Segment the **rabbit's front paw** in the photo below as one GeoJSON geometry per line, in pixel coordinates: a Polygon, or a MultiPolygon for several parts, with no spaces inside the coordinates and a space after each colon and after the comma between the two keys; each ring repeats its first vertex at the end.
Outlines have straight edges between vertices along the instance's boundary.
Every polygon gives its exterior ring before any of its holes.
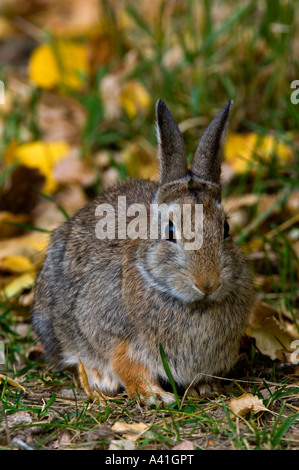
{"type": "Polygon", "coordinates": [[[156,405],[168,405],[175,402],[175,397],[173,393],[170,393],[165,391],[161,388],[155,385],[151,387],[149,386],[147,391],[146,394],[144,390],[143,389],[143,393],[139,394],[137,390],[137,394],[135,396],[137,395],[137,399],[143,404],[147,406],[156,405]]]}

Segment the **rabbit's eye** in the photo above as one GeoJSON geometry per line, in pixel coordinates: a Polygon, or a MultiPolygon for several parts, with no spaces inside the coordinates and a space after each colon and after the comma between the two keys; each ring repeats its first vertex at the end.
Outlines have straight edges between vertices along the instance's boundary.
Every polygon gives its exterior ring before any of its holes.
{"type": "Polygon", "coordinates": [[[173,223],[170,219],[167,227],[166,228],[166,238],[167,240],[175,242],[177,240],[174,237],[174,228],[173,223]]]}
{"type": "Polygon", "coordinates": [[[225,219],[224,224],[224,239],[228,237],[229,235],[229,230],[230,228],[228,223],[225,219]]]}

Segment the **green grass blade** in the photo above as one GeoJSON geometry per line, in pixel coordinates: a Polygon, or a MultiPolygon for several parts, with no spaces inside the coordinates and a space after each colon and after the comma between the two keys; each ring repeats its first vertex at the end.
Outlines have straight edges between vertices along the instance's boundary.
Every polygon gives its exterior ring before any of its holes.
{"type": "Polygon", "coordinates": [[[175,397],[176,402],[179,408],[181,407],[180,400],[177,391],[174,379],[173,378],[172,374],[167,361],[165,353],[163,347],[161,343],[159,343],[159,346],[160,354],[163,366],[169,381],[172,387],[175,397]]]}

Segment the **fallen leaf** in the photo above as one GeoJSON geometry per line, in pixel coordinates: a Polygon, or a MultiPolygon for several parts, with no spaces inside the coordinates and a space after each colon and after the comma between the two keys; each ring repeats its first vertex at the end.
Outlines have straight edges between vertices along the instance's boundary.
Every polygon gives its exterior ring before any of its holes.
{"type": "Polygon", "coordinates": [[[261,411],[269,411],[263,404],[263,400],[257,397],[257,396],[250,393],[246,393],[241,396],[233,399],[229,402],[229,408],[233,414],[240,417],[244,417],[248,415],[248,414],[252,412],[255,414],[261,411]]]}
{"type": "Polygon", "coordinates": [[[5,420],[2,420],[2,428],[3,430],[5,424],[9,428],[20,425],[27,425],[32,423],[32,418],[30,414],[26,411],[19,411],[18,409],[18,411],[11,415],[7,415],[5,420]]]}
{"type": "Polygon", "coordinates": [[[121,90],[119,97],[120,104],[127,114],[131,119],[135,118],[139,112],[143,113],[147,112],[150,106],[151,102],[151,98],[148,92],[144,86],[139,81],[135,80],[130,80],[124,84],[121,90]]]}
{"type": "Polygon", "coordinates": [[[93,393],[91,392],[90,388],[86,371],[82,362],[80,359],[80,357],[78,357],[78,375],[80,383],[85,393],[93,399],[95,399],[95,397],[93,393]]]}
{"type": "Polygon", "coordinates": [[[99,392],[93,391],[91,391],[86,371],[82,362],[79,356],[78,357],[78,375],[80,383],[85,393],[94,400],[99,397],[100,402],[104,404],[106,404],[106,399],[105,401],[104,395],[99,392]]]}
{"type": "Polygon", "coordinates": [[[250,315],[249,322],[249,326],[246,330],[246,334],[251,337],[255,338],[257,348],[264,354],[268,356],[273,360],[277,359],[277,351],[283,347],[287,350],[292,351],[291,345],[294,340],[299,338],[297,329],[292,319],[291,315],[284,314],[284,321],[282,321],[281,316],[275,308],[263,301],[257,301],[250,315]]]}
{"type": "Polygon", "coordinates": [[[6,257],[0,259],[0,271],[7,271],[13,273],[22,273],[30,271],[33,269],[33,265],[31,261],[27,257],[18,255],[15,255],[6,257]]]}
{"type": "Polygon", "coordinates": [[[49,240],[50,235],[46,233],[38,232],[31,232],[24,235],[14,238],[7,240],[0,241],[0,259],[13,256],[20,256],[28,258],[37,271],[43,260],[45,255],[45,251],[49,240]]]}
{"type": "Polygon", "coordinates": [[[39,46],[32,54],[29,63],[29,78],[39,86],[43,88],[50,89],[56,86],[66,87],[74,89],[81,89],[85,82],[85,78],[88,74],[88,52],[87,45],[66,39],[54,39],[51,44],[46,43],[39,46]]]}
{"type": "Polygon", "coordinates": [[[51,142],[60,141],[65,141],[76,147],[80,146],[81,142],[82,130],[84,128],[86,121],[86,111],[80,103],[70,96],[50,90],[44,90],[37,104],[37,108],[36,112],[41,134],[43,137],[43,141],[51,142]]]}
{"type": "Polygon", "coordinates": [[[277,141],[273,136],[269,135],[264,136],[254,133],[243,134],[239,133],[229,133],[225,145],[225,161],[233,167],[236,173],[243,173],[247,171],[253,170],[256,162],[256,157],[264,162],[269,162],[273,154],[276,154],[280,161],[286,163],[290,162],[292,156],[292,152],[289,146],[288,146],[282,142],[277,141]]]}
{"type": "MultiPolygon", "coordinates": [[[[0,211],[8,211],[15,214],[30,214],[37,204],[40,197],[38,193],[43,187],[45,183],[45,176],[40,172],[38,168],[28,168],[27,166],[19,164],[13,171],[11,175],[6,179],[4,187],[0,194],[0,211]]],[[[12,152],[7,159],[16,160],[12,152]]],[[[13,153],[17,150],[17,146],[13,146],[13,153]]]]}
{"type": "Polygon", "coordinates": [[[57,187],[57,183],[54,178],[53,173],[53,169],[55,164],[67,155],[70,150],[68,143],[63,141],[50,142],[36,141],[17,146],[12,151],[11,149],[5,157],[6,161],[10,164],[17,160],[23,165],[30,168],[37,168],[45,178],[46,181],[42,191],[46,193],[51,193],[55,191],[57,187]]]}
{"type": "Polygon", "coordinates": [[[26,389],[24,387],[14,380],[7,376],[2,374],[0,374],[0,384],[5,382],[6,381],[11,386],[20,389],[25,392],[26,392],[26,389]]]}
{"type": "Polygon", "coordinates": [[[7,299],[11,299],[15,297],[24,291],[24,290],[33,288],[34,286],[36,274],[34,273],[25,273],[7,284],[3,287],[4,294],[7,299]]]}
{"type": "Polygon", "coordinates": [[[149,426],[142,422],[129,424],[124,422],[116,422],[112,427],[111,429],[115,432],[121,434],[128,440],[134,441],[138,439],[141,435],[149,429],[149,426]]]}

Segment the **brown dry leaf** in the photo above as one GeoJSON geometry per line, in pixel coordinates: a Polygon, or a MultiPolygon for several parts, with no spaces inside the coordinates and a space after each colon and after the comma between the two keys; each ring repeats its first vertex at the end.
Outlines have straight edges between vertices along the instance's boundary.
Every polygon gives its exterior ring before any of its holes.
{"type": "MultiPolygon", "coordinates": [[[[3,189],[0,193],[0,211],[7,211],[16,214],[30,214],[37,204],[40,197],[38,193],[43,187],[45,183],[45,176],[40,172],[38,168],[29,168],[24,165],[18,165],[7,179],[3,189]]],[[[12,151],[13,152],[17,151],[15,146],[14,151],[11,146],[11,153],[8,157],[13,159],[12,151]]]]}
{"type": "Polygon", "coordinates": [[[93,399],[95,399],[95,397],[93,393],[91,392],[88,380],[87,374],[86,372],[83,364],[79,356],[78,358],[78,375],[80,383],[85,393],[93,399]]]}
{"type": "Polygon", "coordinates": [[[248,415],[248,414],[252,412],[255,414],[261,411],[269,411],[263,404],[263,400],[250,393],[246,393],[241,396],[233,399],[229,402],[229,408],[232,413],[240,417],[244,417],[248,415]]]}
{"type": "Polygon", "coordinates": [[[298,332],[295,325],[291,319],[291,316],[284,314],[282,322],[282,317],[274,307],[263,301],[259,301],[255,305],[251,313],[249,321],[249,326],[246,331],[246,334],[251,337],[255,338],[257,347],[262,353],[268,356],[273,360],[278,359],[277,350],[281,349],[283,345],[286,350],[292,351],[291,345],[294,340],[299,338],[298,332]]]}
{"type": "Polygon", "coordinates": [[[32,423],[32,418],[30,414],[26,411],[18,411],[18,412],[11,415],[7,415],[5,422],[3,419],[2,424],[2,430],[4,426],[4,422],[7,426],[9,428],[20,425],[27,425],[32,423]]]}
{"type": "Polygon", "coordinates": [[[138,439],[141,435],[149,429],[149,426],[142,422],[129,424],[124,422],[116,422],[112,427],[111,429],[115,432],[123,435],[127,440],[134,441],[138,439]]]}
{"type": "Polygon", "coordinates": [[[17,296],[23,292],[24,290],[31,289],[34,287],[35,280],[36,274],[32,273],[25,273],[8,283],[3,287],[4,294],[7,299],[11,299],[17,296]]]}
{"type": "Polygon", "coordinates": [[[43,140],[51,142],[60,141],[65,141],[74,146],[80,145],[81,133],[86,121],[86,110],[76,101],[72,97],[60,94],[50,91],[44,90],[42,95],[37,105],[37,119],[39,123],[43,140]]]}
{"type": "Polygon", "coordinates": [[[14,380],[7,376],[2,374],[0,374],[0,384],[5,382],[7,379],[7,383],[11,386],[20,389],[25,392],[26,392],[26,389],[24,387],[14,380]]]}

